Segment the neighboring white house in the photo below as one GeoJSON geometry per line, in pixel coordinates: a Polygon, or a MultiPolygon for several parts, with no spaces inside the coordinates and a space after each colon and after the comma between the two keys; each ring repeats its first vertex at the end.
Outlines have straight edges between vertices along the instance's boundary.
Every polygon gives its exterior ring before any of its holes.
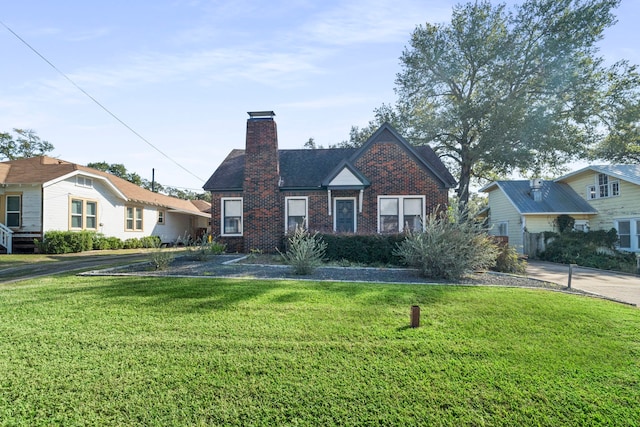
{"type": "Polygon", "coordinates": [[[487,212],[491,235],[508,237],[509,244],[515,247],[519,253],[534,254],[536,249],[528,238],[533,234],[549,231],[557,231],[557,218],[561,215],[570,215],[575,221],[574,229],[583,231],[616,229],[620,238],[619,249],[638,252],[640,248],[640,165],[596,165],[586,167],[551,181],[540,180],[494,181],[479,190],[488,193],[489,202],[487,212]]]}
{"type": "Polygon", "coordinates": [[[0,164],[0,250],[10,251],[14,249],[33,247],[33,238],[41,239],[45,232],[57,230],[68,231],[90,230],[123,240],[148,236],[159,236],[163,242],[169,243],[186,236],[195,237],[207,233],[210,216],[209,205],[205,202],[183,200],[152,192],[111,174],[51,157],[43,156],[2,162],[0,164]]]}

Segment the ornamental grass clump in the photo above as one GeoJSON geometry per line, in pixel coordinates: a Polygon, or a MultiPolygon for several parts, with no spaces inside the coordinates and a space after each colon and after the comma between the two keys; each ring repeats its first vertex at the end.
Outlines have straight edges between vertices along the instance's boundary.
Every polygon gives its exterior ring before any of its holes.
{"type": "Polygon", "coordinates": [[[495,265],[498,252],[498,248],[479,223],[470,219],[463,213],[453,212],[450,216],[445,212],[430,214],[426,219],[423,232],[408,232],[405,240],[399,244],[395,252],[408,266],[418,269],[423,277],[449,280],[458,279],[470,272],[487,269],[495,265]]]}
{"type": "Polygon", "coordinates": [[[175,258],[173,253],[167,250],[167,248],[163,248],[161,244],[158,242],[149,254],[150,261],[156,270],[164,270],[168,268],[175,258]]]}
{"type": "Polygon", "coordinates": [[[312,273],[316,267],[322,264],[324,259],[327,245],[322,239],[318,237],[318,232],[312,235],[302,227],[296,227],[295,231],[288,239],[288,248],[285,253],[278,251],[283,258],[286,264],[291,266],[294,274],[301,275],[307,275],[312,273]]]}

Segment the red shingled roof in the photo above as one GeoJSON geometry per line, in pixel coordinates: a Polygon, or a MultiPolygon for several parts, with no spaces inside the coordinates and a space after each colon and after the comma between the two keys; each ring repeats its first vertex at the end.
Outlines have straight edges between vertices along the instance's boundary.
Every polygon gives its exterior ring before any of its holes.
{"type": "Polygon", "coordinates": [[[157,193],[152,192],[130,182],[105,172],[66,161],[46,156],[36,157],[7,161],[0,163],[0,184],[44,184],[51,181],[79,171],[104,179],[110,183],[131,202],[137,202],[148,205],[153,205],[188,213],[205,216],[211,205],[203,200],[193,201],[180,199],[157,193]]]}

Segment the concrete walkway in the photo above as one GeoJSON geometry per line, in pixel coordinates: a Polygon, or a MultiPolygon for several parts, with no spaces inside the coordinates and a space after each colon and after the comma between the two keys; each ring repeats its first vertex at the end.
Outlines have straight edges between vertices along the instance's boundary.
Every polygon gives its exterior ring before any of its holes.
{"type": "MultiPolygon", "coordinates": [[[[632,275],[624,274],[602,270],[574,266],[572,270],[571,287],[577,289],[615,300],[634,305],[640,308],[640,277],[632,275]]],[[[532,278],[551,282],[566,286],[568,286],[569,270],[568,265],[537,261],[528,261],[527,275],[532,278]]]]}

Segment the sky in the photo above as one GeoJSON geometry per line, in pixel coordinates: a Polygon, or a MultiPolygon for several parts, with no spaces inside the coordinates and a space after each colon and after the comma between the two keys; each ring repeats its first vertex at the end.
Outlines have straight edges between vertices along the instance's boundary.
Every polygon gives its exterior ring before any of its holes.
{"type": "MultiPolygon", "coordinates": [[[[0,132],[10,132],[15,128],[34,130],[38,136],[54,145],[51,156],[83,165],[92,162],[119,163],[151,181],[152,169],[159,184],[201,192],[204,183],[233,148],[244,148],[247,111],[275,111],[280,149],[299,149],[312,137],[317,144],[326,146],[347,140],[351,126],[366,126],[379,105],[395,103],[395,75],[401,71],[399,58],[418,24],[449,22],[455,0],[272,0],[267,2],[251,0],[112,0],[108,1],[64,0],[0,0],[0,132]]],[[[606,30],[599,52],[609,62],[625,59],[640,65],[640,0],[623,0],[616,12],[618,24],[606,30]]]]}

